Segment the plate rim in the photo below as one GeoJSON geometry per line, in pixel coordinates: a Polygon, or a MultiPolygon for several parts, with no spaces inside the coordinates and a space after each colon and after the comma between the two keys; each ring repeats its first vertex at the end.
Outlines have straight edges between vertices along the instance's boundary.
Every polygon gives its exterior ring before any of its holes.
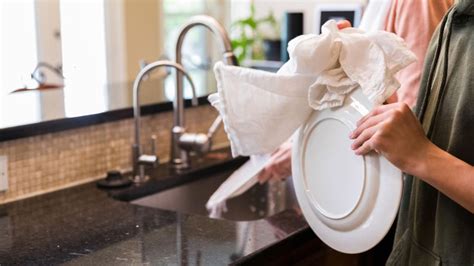
{"type": "MultiPolygon", "coordinates": [[[[348,108],[352,108],[358,116],[362,117],[372,106],[367,97],[362,93],[360,89],[357,89],[348,95],[344,105],[336,109],[327,109],[320,111],[315,111],[311,114],[303,125],[298,129],[292,150],[292,166],[293,183],[297,200],[308,223],[317,236],[325,243],[334,249],[342,252],[351,254],[360,253],[368,250],[374,246],[382,240],[390,229],[398,212],[401,201],[403,185],[402,172],[382,156],[375,153],[370,154],[378,158],[380,172],[379,177],[378,192],[373,207],[365,220],[360,225],[353,229],[348,231],[339,231],[329,226],[323,221],[318,216],[313,210],[304,190],[304,176],[302,176],[301,162],[303,150],[300,144],[305,140],[304,129],[311,126],[321,120],[331,116],[336,117],[338,112],[344,112],[348,108]],[[312,121],[315,115],[322,116],[314,121],[312,121]],[[363,232],[364,237],[356,237],[363,232]],[[375,223],[373,219],[380,221],[375,223]]],[[[366,167],[366,161],[364,158],[364,167],[366,167]]]]}

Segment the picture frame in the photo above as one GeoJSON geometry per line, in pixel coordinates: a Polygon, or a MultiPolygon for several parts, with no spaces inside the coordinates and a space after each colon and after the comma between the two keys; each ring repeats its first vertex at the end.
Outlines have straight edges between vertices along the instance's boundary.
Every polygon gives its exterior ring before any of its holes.
{"type": "Polygon", "coordinates": [[[337,21],[342,20],[346,20],[350,21],[353,27],[357,27],[360,23],[362,12],[362,4],[346,3],[348,4],[319,4],[315,6],[314,27],[316,34],[320,34],[322,25],[326,22],[331,19],[335,19],[337,21]]]}

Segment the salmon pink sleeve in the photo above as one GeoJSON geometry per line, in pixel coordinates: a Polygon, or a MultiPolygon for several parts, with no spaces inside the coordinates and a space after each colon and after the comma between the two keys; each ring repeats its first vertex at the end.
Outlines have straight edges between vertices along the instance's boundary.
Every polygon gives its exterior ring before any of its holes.
{"type": "Polygon", "coordinates": [[[410,49],[414,52],[418,59],[417,61],[399,72],[397,77],[401,84],[400,89],[391,97],[386,101],[391,102],[406,102],[411,108],[415,105],[418,93],[426,51],[432,35],[437,26],[455,0],[393,0],[386,21],[385,30],[396,34],[404,39],[410,49]]]}

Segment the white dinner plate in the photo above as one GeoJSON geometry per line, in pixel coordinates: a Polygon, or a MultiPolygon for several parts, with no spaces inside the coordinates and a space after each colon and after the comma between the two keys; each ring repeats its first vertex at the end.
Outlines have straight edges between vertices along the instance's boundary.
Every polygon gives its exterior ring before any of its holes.
{"type": "Polygon", "coordinates": [[[350,133],[356,128],[356,122],[374,106],[358,88],[347,96],[343,106],[314,112],[299,130],[292,152],[292,162],[293,180],[296,193],[302,212],[311,228],[321,240],[334,249],[346,253],[360,253],[368,250],[381,241],[390,228],[396,216],[401,199],[402,185],[402,173],[386,159],[374,152],[364,156],[357,156],[350,147],[353,141],[349,137],[350,133]]]}

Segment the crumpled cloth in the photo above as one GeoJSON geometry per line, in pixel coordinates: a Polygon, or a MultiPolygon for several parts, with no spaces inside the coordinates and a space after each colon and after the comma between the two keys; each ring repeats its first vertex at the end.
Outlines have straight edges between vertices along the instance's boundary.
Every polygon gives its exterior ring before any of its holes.
{"type": "Polygon", "coordinates": [[[403,40],[392,33],[381,31],[367,33],[360,29],[350,28],[339,30],[334,19],[323,24],[321,35],[310,34],[299,36],[289,42],[288,46],[289,60],[275,73],[234,66],[227,66],[220,62],[216,63],[214,69],[217,81],[217,93],[209,95],[209,101],[219,112],[223,119],[225,129],[230,140],[233,156],[270,153],[291,136],[306,120],[313,111],[342,106],[346,95],[355,89],[360,89],[376,105],[380,105],[401,86],[394,75],[400,70],[416,60],[416,56],[407,48],[403,40]]]}

